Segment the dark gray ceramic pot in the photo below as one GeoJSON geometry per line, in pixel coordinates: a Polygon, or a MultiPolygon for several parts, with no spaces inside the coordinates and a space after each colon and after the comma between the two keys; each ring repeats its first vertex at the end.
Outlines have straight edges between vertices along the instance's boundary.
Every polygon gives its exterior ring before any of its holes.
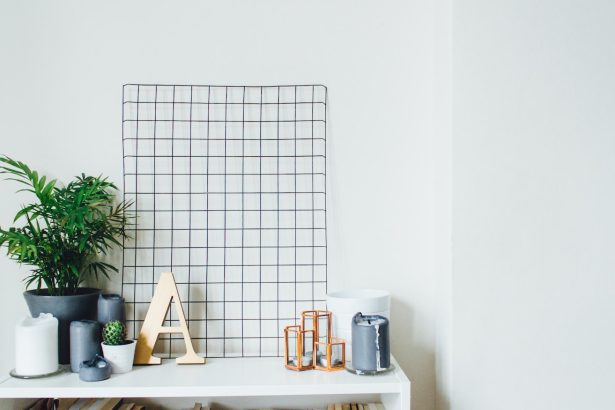
{"type": "Polygon", "coordinates": [[[58,340],[59,358],[60,364],[70,364],[70,322],[76,320],[97,320],[97,309],[98,297],[102,290],[94,288],[78,288],[76,294],[65,296],[50,296],[46,289],[36,290],[29,290],[24,293],[24,297],[29,308],[30,312],[33,317],[37,317],[40,313],[50,313],[59,320],[58,340]]]}

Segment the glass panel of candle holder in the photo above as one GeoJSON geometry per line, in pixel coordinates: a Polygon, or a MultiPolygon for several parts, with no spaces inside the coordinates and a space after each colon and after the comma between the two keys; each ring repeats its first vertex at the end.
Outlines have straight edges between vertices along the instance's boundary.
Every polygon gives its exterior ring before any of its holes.
{"type": "Polygon", "coordinates": [[[326,343],[330,342],[331,338],[331,313],[327,311],[318,311],[318,315],[316,316],[318,333],[317,337],[317,341],[322,343],[326,343]]]}
{"type": "Polygon", "coordinates": [[[331,343],[319,342],[315,343],[317,351],[315,368],[319,370],[333,371],[340,370],[345,368],[345,342],[341,339],[335,337],[331,339],[331,343]]]}
{"type": "Polygon", "coordinates": [[[318,311],[312,310],[307,311],[303,311],[301,314],[301,328],[304,330],[310,330],[314,331],[315,336],[318,337],[317,327],[316,326],[317,322],[315,317],[318,311]]]}
{"type": "Polygon", "coordinates": [[[301,328],[300,326],[288,326],[284,329],[285,349],[285,361],[287,366],[295,366],[293,360],[297,358],[297,353],[299,350],[299,339],[301,328]]]}
{"type": "Polygon", "coordinates": [[[329,341],[331,336],[331,312],[320,310],[311,310],[302,312],[301,325],[304,330],[313,330],[315,335],[315,341],[325,342],[325,343],[329,341]]]}
{"type": "Polygon", "coordinates": [[[342,339],[333,337],[330,344],[331,348],[331,369],[345,368],[345,341],[342,339]]]}
{"type": "MultiPolygon", "coordinates": [[[[302,330],[301,332],[303,341],[302,346],[302,354],[304,361],[308,361],[308,357],[312,360],[313,359],[314,341],[314,331],[310,330],[302,330]]],[[[309,365],[314,365],[311,360],[309,365]]]]}

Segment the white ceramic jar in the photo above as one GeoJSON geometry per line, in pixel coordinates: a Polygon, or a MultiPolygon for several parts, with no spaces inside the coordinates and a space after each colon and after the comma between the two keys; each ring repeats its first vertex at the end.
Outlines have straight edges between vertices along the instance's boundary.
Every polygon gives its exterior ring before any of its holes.
{"type": "Polygon", "coordinates": [[[34,318],[30,317],[25,318],[16,325],[15,332],[15,374],[22,376],[38,376],[52,373],[58,371],[58,320],[52,315],[48,313],[41,313],[38,317],[34,318]]]}

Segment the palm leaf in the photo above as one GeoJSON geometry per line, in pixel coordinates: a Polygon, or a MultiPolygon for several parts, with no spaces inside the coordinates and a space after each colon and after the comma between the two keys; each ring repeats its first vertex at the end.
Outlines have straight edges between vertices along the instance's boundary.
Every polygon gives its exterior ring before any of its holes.
{"type": "Polygon", "coordinates": [[[8,255],[14,260],[35,267],[25,281],[27,286],[48,287],[50,294],[60,294],[71,293],[89,274],[97,277],[101,275],[108,276],[109,272],[118,272],[115,267],[96,259],[98,255],[105,255],[114,246],[121,246],[120,238],[126,238],[126,226],[134,223],[134,217],[128,210],[133,203],[124,201],[115,205],[115,194],[118,188],[106,178],[100,175],[96,177],[81,174],[64,186],[58,186],[56,180],[50,180],[25,164],[5,156],[0,156],[0,174],[5,174],[7,179],[18,183],[24,187],[19,191],[26,191],[34,194],[37,201],[21,207],[16,214],[13,223],[24,222],[25,226],[16,226],[5,229],[0,228],[0,246],[5,247],[8,255]]]}

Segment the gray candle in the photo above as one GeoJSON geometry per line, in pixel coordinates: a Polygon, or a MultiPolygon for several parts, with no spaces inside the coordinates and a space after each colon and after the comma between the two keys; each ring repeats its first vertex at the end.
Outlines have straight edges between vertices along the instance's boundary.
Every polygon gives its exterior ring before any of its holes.
{"type": "Polygon", "coordinates": [[[78,373],[80,365],[83,361],[92,360],[98,354],[102,354],[100,343],[100,324],[96,321],[86,320],[72,321],[70,327],[70,360],[72,372],[78,373]]]}
{"type": "Polygon", "coordinates": [[[114,320],[118,320],[125,324],[125,303],[124,298],[116,294],[100,294],[98,302],[98,322],[102,325],[114,320]]]}
{"type": "Polygon", "coordinates": [[[365,316],[358,312],[353,318],[352,323],[352,368],[358,371],[365,372],[377,372],[387,370],[390,366],[389,324],[388,319],[383,316],[377,315],[369,315],[365,316]]]}

